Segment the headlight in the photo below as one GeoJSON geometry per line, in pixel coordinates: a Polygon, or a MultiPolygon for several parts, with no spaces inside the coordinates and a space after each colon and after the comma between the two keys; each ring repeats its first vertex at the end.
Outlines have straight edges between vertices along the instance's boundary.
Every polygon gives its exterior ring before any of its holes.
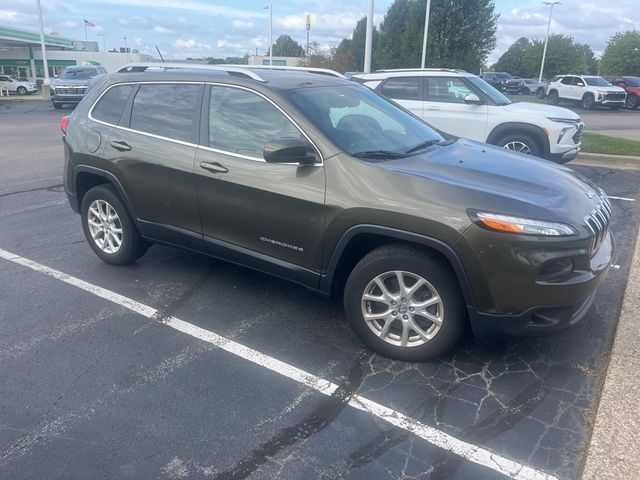
{"type": "Polygon", "coordinates": [[[561,143],[563,139],[567,133],[573,130],[573,128],[571,127],[566,127],[561,130],[558,140],[558,143],[561,143]]]}
{"type": "Polygon", "coordinates": [[[484,212],[476,212],[474,215],[482,225],[492,230],[509,233],[529,235],[546,236],[568,236],[577,234],[571,226],[565,224],[510,216],[484,212]]]}

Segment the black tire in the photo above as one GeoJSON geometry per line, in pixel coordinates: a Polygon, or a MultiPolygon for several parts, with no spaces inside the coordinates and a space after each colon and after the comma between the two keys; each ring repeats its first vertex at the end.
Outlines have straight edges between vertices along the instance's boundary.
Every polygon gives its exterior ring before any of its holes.
{"type": "Polygon", "coordinates": [[[538,88],[536,94],[538,99],[543,99],[546,97],[545,93],[544,88],[538,88]]]}
{"type": "Polygon", "coordinates": [[[588,93],[583,96],[581,103],[582,107],[586,110],[590,110],[594,108],[595,100],[592,94],[588,93]]]}
{"type": "Polygon", "coordinates": [[[523,95],[528,95],[530,94],[530,90],[525,86],[522,86],[520,90],[520,94],[523,95]]]}
{"type": "Polygon", "coordinates": [[[61,109],[62,109],[63,105],[63,104],[55,102],[52,102],[53,106],[56,110],[61,109]]]}
{"type": "MultiPolygon", "coordinates": [[[[352,328],[362,342],[374,351],[387,357],[407,361],[426,361],[442,355],[453,347],[462,333],[466,320],[466,316],[457,280],[448,265],[438,258],[416,248],[400,244],[392,244],[380,247],[370,252],[358,263],[349,276],[344,291],[344,305],[347,318],[352,328]],[[420,276],[434,287],[440,297],[444,314],[442,325],[433,338],[421,345],[403,347],[391,344],[380,338],[368,325],[362,313],[362,298],[368,285],[379,275],[399,270],[420,276]]],[[[402,326],[400,315],[392,321],[402,326]]]]}
{"type": "Polygon", "coordinates": [[[114,187],[110,184],[103,184],[92,188],[83,196],[81,207],[81,219],[85,237],[87,241],[93,250],[104,262],[115,265],[125,265],[130,264],[145,254],[148,246],[141,237],[133,221],[120,197],[114,187]],[[90,205],[96,200],[100,200],[109,204],[115,211],[119,219],[119,224],[122,231],[122,242],[118,250],[114,253],[108,253],[102,250],[101,248],[93,238],[89,229],[88,218],[88,213],[90,205]]]}
{"type": "Polygon", "coordinates": [[[629,94],[628,93],[625,105],[627,109],[632,110],[634,110],[638,108],[639,103],[637,95],[629,94]]]}
{"type": "Polygon", "coordinates": [[[499,139],[495,143],[495,145],[500,147],[509,149],[520,153],[543,157],[543,151],[538,141],[532,136],[526,133],[514,133],[505,136],[499,139]],[[528,148],[528,151],[522,150],[515,148],[519,142],[528,148]],[[508,147],[509,144],[514,144],[514,148],[508,147]]]}
{"type": "Polygon", "coordinates": [[[559,96],[557,91],[555,90],[551,90],[548,95],[547,99],[549,104],[554,105],[558,105],[559,103],[559,96]]]}
{"type": "Polygon", "coordinates": [[[21,86],[17,88],[17,94],[23,96],[27,94],[28,93],[26,88],[22,86],[21,86]]]}

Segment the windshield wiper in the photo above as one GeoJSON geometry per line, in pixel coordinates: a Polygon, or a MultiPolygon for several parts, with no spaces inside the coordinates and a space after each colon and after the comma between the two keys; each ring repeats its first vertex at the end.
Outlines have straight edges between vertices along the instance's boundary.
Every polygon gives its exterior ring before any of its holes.
{"type": "Polygon", "coordinates": [[[387,150],[372,150],[370,151],[362,151],[350,154],[353,156],[360,158],[360,157],[369,158],[403,158],[407,156],[407,154],[402,152],[393,151],[387,150]]]}
{"type": "Polygon", "coordinates": [[[406,154],[410,154],[428,147],[438,143],[438,141],[434,140],[427,140],[407,149],[404,153],[406,154]]]}

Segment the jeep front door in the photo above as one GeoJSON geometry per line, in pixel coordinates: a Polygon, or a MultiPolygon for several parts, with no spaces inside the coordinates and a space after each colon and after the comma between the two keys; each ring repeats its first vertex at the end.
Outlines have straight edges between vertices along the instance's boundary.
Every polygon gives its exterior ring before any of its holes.
{"type": "Polygon", "coordinates": [[[289,118],[266,97],[246,88],[227,85],[211,85],[205,99],[201,145],[197,150],[195,166],[197,191],[203,231],[207,247],[212,254],[251,264],[258,268],[295,279],[305,283],[320,270],[325,214],[325,172],[319,157],[316,165],[268,163],[263,159],[263,149],[266,144],[279,140],[294,139],[308,140],[289,118]]]}

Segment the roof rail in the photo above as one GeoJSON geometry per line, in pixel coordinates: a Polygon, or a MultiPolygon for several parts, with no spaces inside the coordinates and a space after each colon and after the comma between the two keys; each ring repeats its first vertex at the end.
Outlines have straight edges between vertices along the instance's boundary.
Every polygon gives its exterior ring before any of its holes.
{"type": "Polygon", "coordinates": [[[180,69],[185,70],[202,70],[226,72],[230,74],[239,74],[260,82],[266,82],[266,80],[256,72],[246,68],[246,66],[230,65],[220,65],[198,64],[176,63],[144,62],[128,64],[118,69],[117,73],[125,73],[144,72],[150,69],[154,70],[165,71],[180,69]]]}
{"type": "Polygon", "coordinates": [[[276,65],[230,65],[236,67],[234,66],[250,69],[279,70],[292,71],[302,71],[310,73],[314,73],[337,77],[342,78],[347,78],[343,75],[336,71],[330,69],[311,67],[288,66],[276,65]]]}
{"type": "Polygon", "coordinates": [[[467,73],[466,71],[461,69],[441,68],[404,68],[400,69],[383,69],[377,70],[372,73],[378,73],[378,72],[382,73],[399,72],[409,72],[432,71],[450,72],[457,73],[467,73]]]}

